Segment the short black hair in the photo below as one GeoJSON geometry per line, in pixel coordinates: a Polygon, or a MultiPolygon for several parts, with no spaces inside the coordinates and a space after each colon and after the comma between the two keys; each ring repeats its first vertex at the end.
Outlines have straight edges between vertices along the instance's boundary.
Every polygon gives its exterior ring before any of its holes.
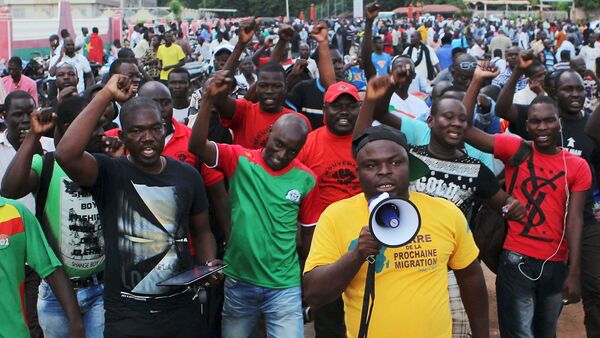
{"type": "Polygon", "coordinates": [[[450,33],[445,33],[441,39],[442,44],[451,44],[452,40],[452,35],[450,33]]]}
{"type": "Polygon", "coordinates": [[[560,52],[561,61],[570,61],[571,57],[570,51],[566,49],[565,49],[560,52]]]}
{"type": "Polygon", "coordinates": [[[60,36],[64,39],[70,36],[70,34],[68,30],[66,29],[62,29],[60,32],[60,36]]]}
{"type": "Polygon", "coordinates": [[[13,100],[22,99],[29,99],[34,102],[34,106],[35,105],[35,101],[32,96],[28,93],[22,90],[15,90],[6,96],[4,103],[5,110],[8,114],[8,112],[11,106],[13,100]]]}
{"type": "Polygon", "coordinates": [[[53,34],[49,36],[49,40],[58,40],[59,38],[60,37],[56,34],[53,34]]]}
{"type": "Polygon", "coordinates": [[[168,74],[168,81],[170,78],[171,74],[184,74],[187,76],[188,82],[191,80],[191,76],[188,70],[182,67],[178,67],[174,69],[168,74]]]}
{"type": "Polygon", "coordinates": [[[118,58],[114,60],[109,68],[109,77],[117,73],[120,66],[125,63],[129,63],[133,64],[136,62],[132,59],[128,58],[118,58]]]}
{"type": "Polygon", "coordinates": [[[99,33],[99,31],[97,27],[93,27],[92,30],[93,33],[99,33]]]}
{"type": "Polygon", "coordinates": [[[378,41],[382,41],[382,37],[378,35],[377,35],[373,37],[373,41],[375,42],[378,41]]]}
{"type": "Polygon", "coordinates": [[[494,49],[493,52],[493,56],[496,57],[502,57],[502,50],[500,49],[494,49]]]}
{"type": "Polygon", "coordinates": [[[135,58],[135,55],[132,49],[128,48],[121,48],[118,53],[117,56],[118,58],[123,59],[131,59],[135,58]]]}
{"type": "Polygon", "coordinates": [[[558,115],[558,107],[557,103],[554,99],[549,96],[537,96],[531,103],[528,108],[528,112],[531,111],[532,107],[539,104],[547,104],[552,106],[555,113],[558,115]]]}
{"type": "Polygon", "coordinates": [[[435,116],[436,115],[438,111],[442,101],[447,99],[454,100],[460,103],[464,108],[464,105],[461,100],[458,99],[454,97],[448,96],[441,96],[439,99],[432,103],[432,105],[430,109],[430,114],[431,116],[435,116]]]}
{"type": "Polygon", "coordinates": [[[272,72],[281,73],[284,80],[285,80],[286,76],[285,70],[284,69],[279,63],[270,61],[265,64],[260,68],[258,72],[259,77],[261,73],[266,72],[272,72]]]}
{"type": "Polygon", "coordinates": [[[57,126],[61,132],[66,130],[65,125],[72,123],[79,114],[89,103],[89,101],[82,97],[78,96],[71,96],[61,101],[58,105],[56,111],[57,116],[56,119],[57,126]]]}
{"type": "Polygon", "coordinates": [[[127,120],[130,114],[134,113],[138,109],[144,107],[150,108],[156,111],[156,113],[161,117],[161,109],[155,101],[150,99],[146,97],[138,97],[140,96],[129,99],[121,108],[119,119],[123,130],[125,131],[128,127],[127,120]]]}
{"type": "Polygon", "coordinates": [[[453,59],[459,54],[465,53],[465,49],[461,47],[454,47],[451,52],[451,56],[453,59]]]}

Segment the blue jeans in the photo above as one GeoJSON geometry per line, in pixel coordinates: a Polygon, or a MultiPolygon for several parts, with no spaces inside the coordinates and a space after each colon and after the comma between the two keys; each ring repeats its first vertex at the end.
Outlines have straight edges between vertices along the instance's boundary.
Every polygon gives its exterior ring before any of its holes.
{"type": "MultiPolygon", "coordinates": [[[[69,323],[61,305],[57,299],[48,283],[43,279],[39,286],[38,301],[37,305],[39,322],[45,337],[50,338],[60,338],[69,336],[69,323]]],[[[102,338],[104,330],[104,307],[103,296],[104,284],[85,288],[76,289],[77,299],[85,330],[86,338],[102,338]]]]}
{"type": "Polygon", "coordinates": [[[225,296],[222,317],[222,338],[247,338],[252,334],[260,315],[264,314],[268,338],[304,338],[303,317],[301,303],[301,287],[295,287],[280,289],[264,288],[228,277],[225,280],[225,296]]]}
{"type": "Polygon", "coordinates": [[[562,289],[568,273],[567,264],[563,262],[546,262],[542,276],[536,281],[532,281],[524,276],[523,272],[531,278],[535,278],[539,275],[543,261],[514,252],[504,250],[501,255],[496,281],[497,306],[501,338],[554,338],[556,334],[556,324],[562,308],[562,289]]]}

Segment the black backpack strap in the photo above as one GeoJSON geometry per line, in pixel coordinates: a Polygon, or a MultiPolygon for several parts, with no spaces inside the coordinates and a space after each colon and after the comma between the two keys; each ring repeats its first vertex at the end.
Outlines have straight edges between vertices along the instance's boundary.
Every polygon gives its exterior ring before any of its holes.
{"type": "Polygon", "coordinates": [[[510,185],[507,191],[508,194],[512,194],[515,184],[519,169],[519,165],[525,161],[529,157],[533,154],[532,150],[532,146],[526,140],[521,140],[520,146],[517,151],[507,162],[507,164],[515,168],[510,185]]]}
{"type": "Polygon", "coordinates": [[[36,207],[36,216],[43,228],[45,224],[44,210],[48,194],[49,187],[53,172],[54,164],[54,152],[49,152],[43,155],[43,160],[42,167],[37,193],[35,197],[36,207]]]}

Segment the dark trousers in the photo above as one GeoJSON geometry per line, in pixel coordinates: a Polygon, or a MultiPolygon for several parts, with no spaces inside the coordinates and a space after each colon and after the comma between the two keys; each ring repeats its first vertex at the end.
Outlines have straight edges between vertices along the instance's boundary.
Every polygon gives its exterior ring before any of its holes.
{"type": "Polygon", "coordinates": [[[148,308],[147,311],[140,311],[121,307],[116,311],[106,307],[104,337],[109,338],[157,337],[182,338],[204,338],[208,337],[206,323],[201,320],[201,304],[196,300],[183,306],[162,310],[148,308]]]}
{"type": "Polygon", "coordinates": [[[584,225],[582,240],[581,267],[582,291],[582,297],[585,315],[584,321],[587,335],[588,338],[600,337],[600,225],[596,223],[584,225]]]}
{"type": "Polygon", "coordinates": [[[535,279],[540,273],[543,261],[514,252],[504,250],[501,255],[496,281],[497,306],[501,338],[555,338],[557,321],[562,309],[562,288],[567,276],[567,266],[565,262],[547,262],[544,266],[542,276],[536,281],[529,280],[524,274],[535,279]]]}
{"type": "Polygon", "coordinates": [[[26,316],[31,338],[43,338],[43,333],[38,321],[37,307],[38,291],[39,285],[41,280],[38,274],[32,269],[29,266],[25,265],[25,279],[24,296],[26,316]]]}
{"type": "Polygon", "coordinates": [[[55,80],[48,80],[47,83],[47,98],[48,102],[55,102],[57,98],[58,92],[58,90],[55,83],[55,80]]]}
{"type": "Polygon", "coordinates": [[[317,309],[314,314],[314,318],[315,338],[346,338],[346,330],[344,314],[344,304],[341,296],[338,299],[331,303],[317,309]]]}

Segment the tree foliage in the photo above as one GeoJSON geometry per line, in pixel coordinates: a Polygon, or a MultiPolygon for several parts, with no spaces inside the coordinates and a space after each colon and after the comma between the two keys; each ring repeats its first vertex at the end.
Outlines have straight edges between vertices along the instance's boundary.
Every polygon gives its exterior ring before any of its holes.
{"type": "Polygon", "coordinates": [[[585,9],[586,10],[592,10],[600,8],[600,1],[596,0],[576,0],[575,3],[576,7],[581,7],[585,9]]]}
{"type": "Polygon", "coordinates": [[[169,4],[169,7],[174,16],[176,20],[181,20],[181,15],[183,10],[183,6],[181,2],[178,0],[171,0],[169,4]]]}

